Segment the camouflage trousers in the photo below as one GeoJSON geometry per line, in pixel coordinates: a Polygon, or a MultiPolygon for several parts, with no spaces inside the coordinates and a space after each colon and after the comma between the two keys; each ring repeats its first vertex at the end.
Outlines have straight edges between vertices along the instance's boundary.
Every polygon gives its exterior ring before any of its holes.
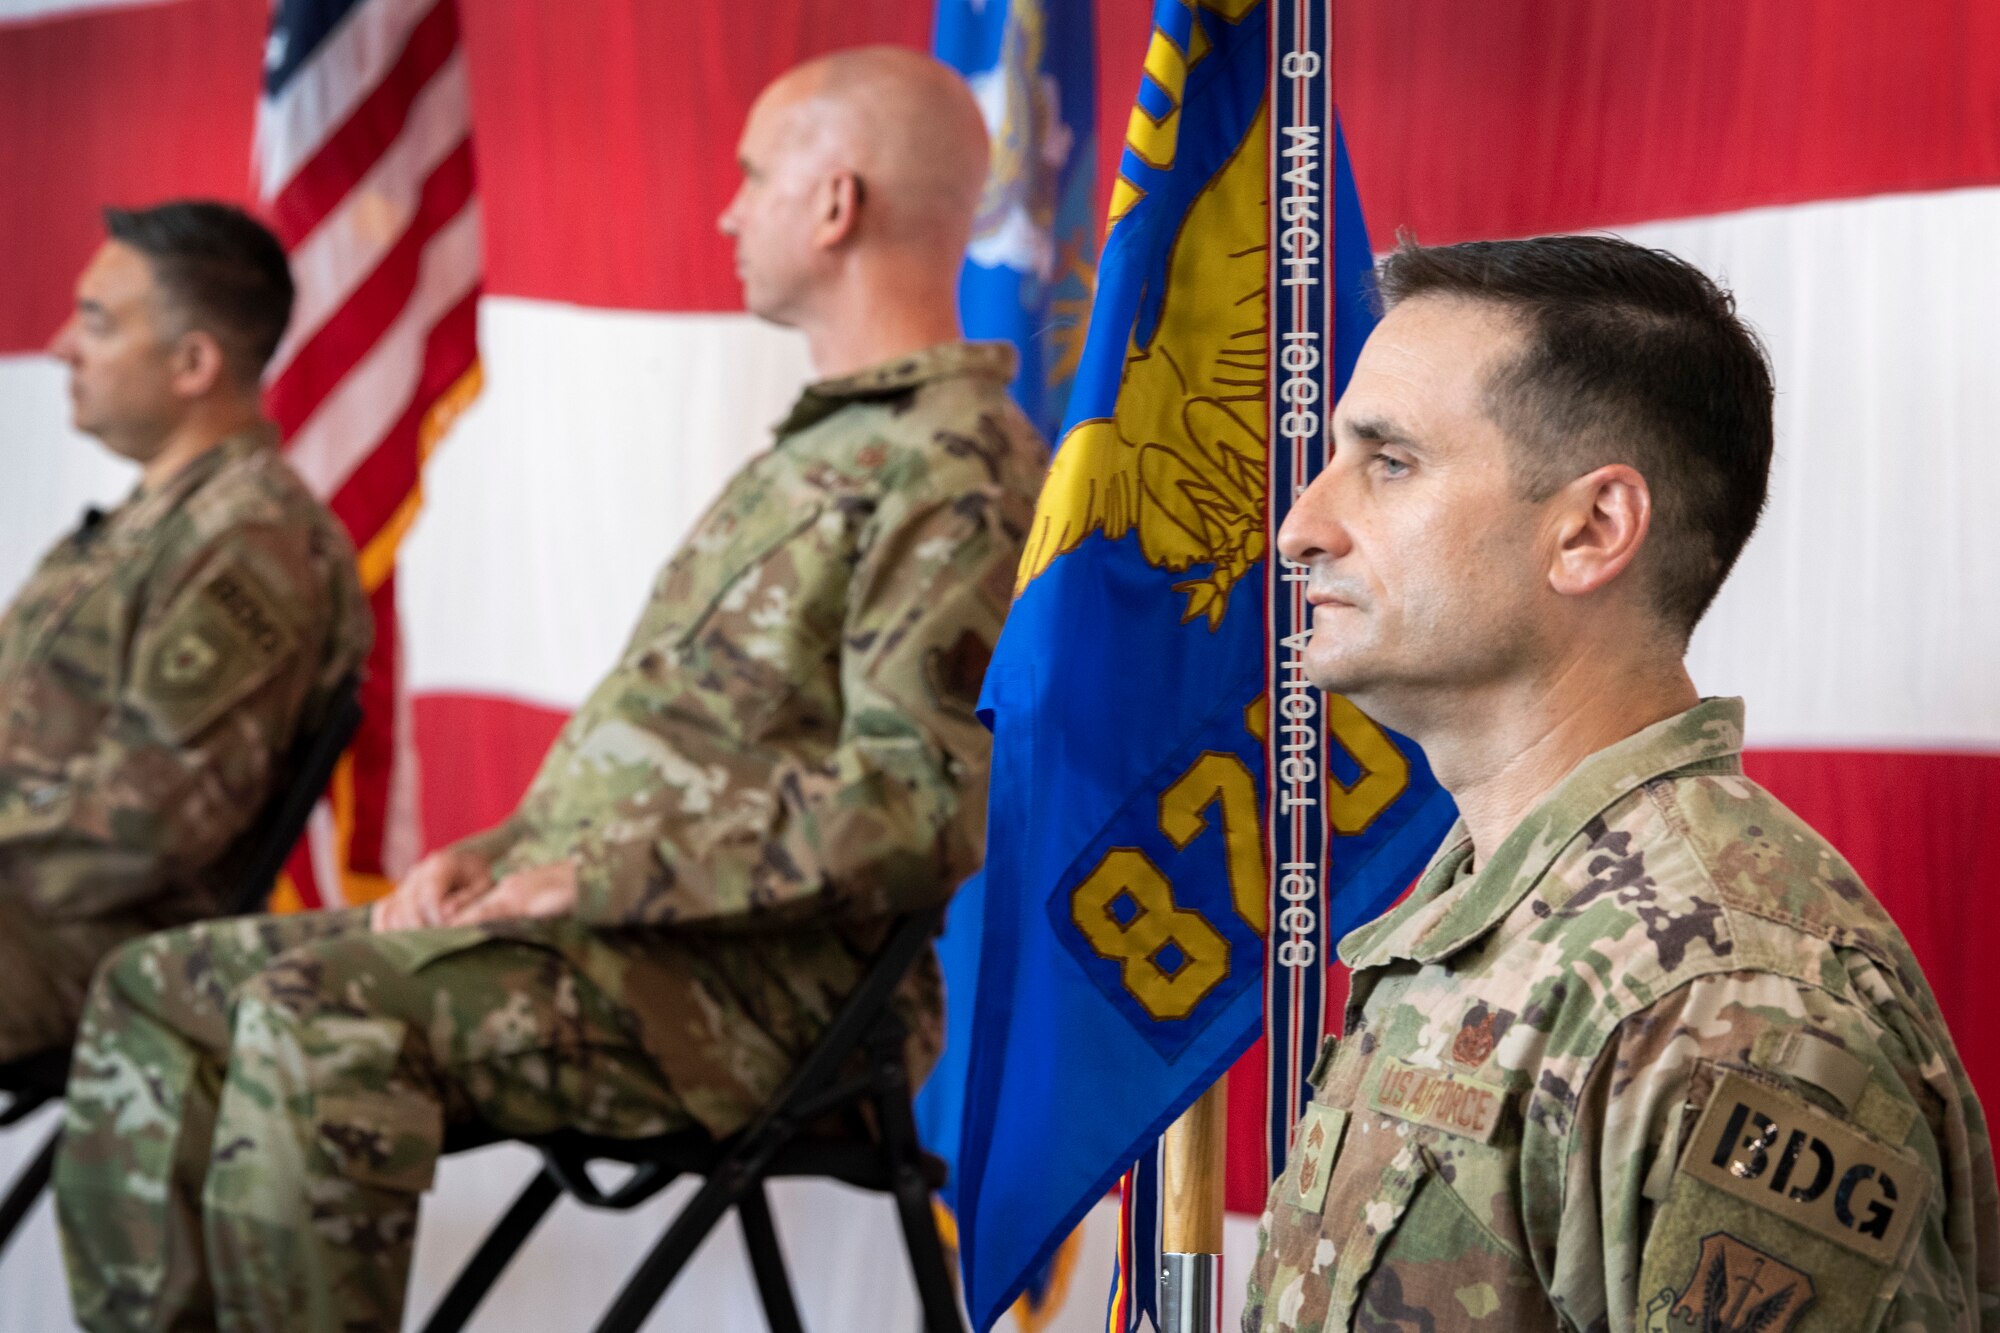
{"type": "Polygon", "coordinates": [[[60,1226],[77,1319],[89,1331],[396,1330],[400,1325],[419,1205],[448,1132],[477,1123],[516,1137],[568,1127],[632,1138],[686,1126],[683,1106],[630,1034],[629,1016],[576,965],[589,935],[573,922],[511,923],[503,935],[476,927],[372,935],[361,910],[212,922],[139,940],[116,952],[99,975],[83,1019],[69,1093],[66,1134],[55,1172],[60,1226]]]}
{"type": "Polygon", "coordinates": [[[129,918],[88,919],[75,921],[49,920],[13,896],[0,895],[0,1064],[45,1051],[67,1047],[73,1039],[92,975],[104,957],[120,944],[148,932],[146,926],[129,918]]]}

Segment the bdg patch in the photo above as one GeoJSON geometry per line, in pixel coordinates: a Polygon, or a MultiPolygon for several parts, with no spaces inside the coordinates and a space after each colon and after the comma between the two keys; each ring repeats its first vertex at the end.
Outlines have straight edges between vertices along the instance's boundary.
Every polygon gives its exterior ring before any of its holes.
{"type": "Polygon", "coordinates": [[[1309,1104],[1302,1119],[1293,1151],[1297,1158],[1297,1170],[1294,1177],[1294,1191],[1289,1203],[1301,1209],[1317,1212],[1323,1209],[1328,1185],[1347,1117],[1347,1112],[1317,1104],[1309,1104]]]}
{"type": "Polygon", "coordinates": [[[1421,1068],[1398,1059],[1384,1061],[1370,1100],[1371,1107],[1384,1114],[1489,1144],[1500,1122],[1505,1094],[1501,1088],[1448,1071],[1421,1068]]]}
{"type": "Polygon", "coordinates": [[[1675,1321],[1709,1333],[1786,1333],[1813,1303],[1817,1291],[1808,1274],[1729,1234],[1718,1232],[1702,1237],[1699,1257],[1686,1287],[1676,1295],[1669,1313],[1675,1321]]]}
{"type": "Polygon", "coordinates": [[[1893,1264],[1922,1207],[1930,1183],[1915,1160],[1860,1133],[1801,1100],[1735,1073],[1728,1073],[1716,1088],[1681,1159],[1680,1172],[1875,1262],[1893,1264]]]}

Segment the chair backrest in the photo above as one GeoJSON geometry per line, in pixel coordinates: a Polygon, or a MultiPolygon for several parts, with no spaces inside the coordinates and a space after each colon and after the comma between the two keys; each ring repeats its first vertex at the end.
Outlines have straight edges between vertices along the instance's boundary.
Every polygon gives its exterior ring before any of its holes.
{"type": "Polygon", "coordinates": [[[311,811],[328,784],[338,762],[358,728],[362,716],[358,676],[350,673],[337,685],[319,729],[296,740],[282,771],[287,781],[266,804],[241,851],[230,858],[231,880],[221,905],[223,915],[240,915],[256,911],[262,906],[304,830],[311,811]]]}

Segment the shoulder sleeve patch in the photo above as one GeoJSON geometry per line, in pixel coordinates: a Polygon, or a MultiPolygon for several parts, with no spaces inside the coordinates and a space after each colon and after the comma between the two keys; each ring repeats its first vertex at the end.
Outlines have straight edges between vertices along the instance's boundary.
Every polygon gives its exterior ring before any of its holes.
{"type": "Polygon", "coordinates": [[[1731,1072],[1718,1085],[1681,1160],[1681,1172],[1868,1258],[1883,1262],[1895,1261],[1922,1207],[1929,1183],[1917,1161],[1863,1134],[1793,1096],[1731,1072]]]}
{"type": "Polygon", "coordinates": [[[167,740],[179,744],[199,734],[270,677],[295,654],[298,636],[269,590],[234,561],[224,561],[199,576],[194,586],[179,596],[167,615],[143,637],[130,691],[132,703],[152,720],[167,740]]]}
{"type": "Polygon", "coordinates": [[[1702,1236],[1693,1269],[1682,1290],[1663,1292],[1656,1302],[1675,1323],[1687,1328],[1767,1333],[1788,1333],[1815,1302],[1817,1291],[1810,1275],[1724,1231],[1702,1236]]]}
{"type": "Polygon", "coordinates": [[[1730,1333],[1856,1333],[1876,1329],[1908,1266],[1931,1182],[1919,1161],[1785,1091],[1725,1069],[1686,1141],[1666,1199],[1645,1236],[1641,1261],[1639,1326],[1648,1333],[1682,1333],[1695,1328],[1730,1333]]]}

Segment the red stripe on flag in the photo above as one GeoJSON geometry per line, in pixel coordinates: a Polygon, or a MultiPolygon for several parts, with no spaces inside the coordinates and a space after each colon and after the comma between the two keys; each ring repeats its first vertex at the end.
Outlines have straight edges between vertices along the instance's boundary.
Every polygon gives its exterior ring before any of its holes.
{"type": "MultiPolygon", "coordinates": [[[[736,135],[763,84],[796,61],[840,47],[886,42],[928,50],[930,7],[905,0],[769,0],[757,10],[757,41],[741,41],[728,7],[479,0],[460,15],[478,136],[489,292],[595,306],[666,310],[737,310],[742,302],[727,240],[715,233],[715,218],[737,186],[736,135]]],[[[100,237],[95,210],[105,201],[144,202],[190,194],[247,201],[254,189],[248,168],[269,0],[179,0],[0,30],[0,180],[35,182],[35,188],[0,191],[0,230],[15,260],[0,307],[0,353],[41,348],[66,314],[74,278],[100,237]]],[[[1110,189],[1151,28],[1151,0],[1099,0],[1099,195],[1110,189]]],[[[326,214],[342,195],[329,185],[330,200],[299,208],[302,219],[326,214]]]]}
{"type": "Polygon", "coordinates": [[[1701,0],[1648,4],[1467,4],[1460,0],[1340,0],[1335,13],[1335,85],[1371,238],[1385,246],[1406,225],[1425,243],[1567,231],[1810,201],[2000,183],[2000,6],[1966,0],[1916,7],[1843,0],[1800,6],[1701,0]]]}
{"type": "Polygon", "coordinates": [[[433,778],[423,784],[423,823],[429,845],[439,847],[498,824],[510,815],[567,718],[563,711],[525,702],[482,695],[431,693],[413,698],[414,726],[422,766],[433,778]]]}
{"type": "Polygon", "coordinates": [[[424,182],[417,210],[404,234],[306,344],[267,391],[267,407],[285,437],[289,440],[378,343],[383,335],[406,310],[418,284],[425,246],[462,211],[475,192],[470,140],[453,149],[424,182]]]}
{"type": "Polygon", "coordinates": [[[424,419],[440,396],[468,372],[477,361],[476,308],[479,292],[475,289],[457,306],[445,314],[433,328],[427,342],[420,385],[402,416],[343,484],[329,506],[354,538],[357,547],[364,547],[394,517],[418,483],[422,463],[420,438],[424,419]]]}
{"type": "MultiPolygon", "coordinates": [[[[1946,19],[1859,0],[1827,0],[1803,23],[1792,8],[1713,0],[1632,7],[1456,4],[1451,0],[1341,0],[1335,49],[1339,96],[1374,237],[1384,242],[1404,223],[1426,241],[1568,229],[1803,200],[2000,181],[2000,7],[1953,1],[1946,19]]],[[[739,291],[714,219],[735,186],[734,135],[758,88],[791,62],[828,48],[882,41],[926,45],[928,11],[905,0],[861,0],[830,6],[771,0],[755,43],[732,41],[722,9],[483,0],[463,15],[488,223],[488,291],[599,306],[682,310],[739,308],[739,291]]],[[[41,347],[66,313],[74,276],[98,240],[97,206],[190,194],[243,199],[267,5],[258,0],[183,0],[174,4],[109,10],[0,31],[0,179],[36,184],[0,193],[0,229],[17,261],[0,307],[0,351],[41,347]]],[[[1151,0],[1101,0],[1099,162],[1115,166],[1150,24],[1151,0]]]]}
{"type": "MultiPolygon", "coordinates": [[[[933,5],[905,0],[766,0],[751,8],[709,3],[548,3],[544,0],[483,0],[468,10],[466,42],[481,149],[482,192],[495,225],[489,234],[490,291],[609,308],[735,311],[742,306],[729,243],[716,232],[715,221],[740,182],[735,149],[744,118],[761,88],[786,69],[810,56],[845,47],[889,42],[928,51],[933,5]]],[[[1122,137],[1129,96],[1106,132],[1122,137]]]]}
{"type": "Polygon", "coordinates": [[[350,748],[353,765],[353,811],[352,832],[345,863],[350,870],[377,875],[387,874],[383,859],[391,776],[396,750],[396,696],[400,657],[400,634],[393,573],[371,596],[370,605],[375,624],[375,636],[361,690],[363,722],[350,748]]]}
{"type": "Polygon", "coordinates": [[[4,238],[8,267],[0,286],[0,353],[40,349],[68,316],[76,276],[102,238],[98,210],[107,203],[134,205],[194,194],[241,201],[248,195],[252,115],[262,66],[264,4],[259,0],[183,0],[179,3],[82,14],[0,28],[0,200],[0,238],[4,238]]]}
{"type": "Polygon", "coordinates": [[[454,0],[440,0],[412,31],[404,48],[380,82],[282,187],[271,209],[276,229],[288,250],[296,247],[333,211],[375,166],[386,149],[401,133],[414,102],[459,44],[459,24],[454,0]]]}

